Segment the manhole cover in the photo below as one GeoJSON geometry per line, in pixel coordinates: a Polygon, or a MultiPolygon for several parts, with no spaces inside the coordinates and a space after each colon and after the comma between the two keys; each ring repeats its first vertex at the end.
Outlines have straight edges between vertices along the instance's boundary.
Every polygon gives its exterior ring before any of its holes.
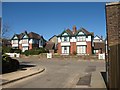
{"type": "Polygon", "coordinates": [[[90,86],[91,78],[91,74],[88,74],[80,78],[79,79],[79,80],[76,85],[85,85],[90,86]]]}

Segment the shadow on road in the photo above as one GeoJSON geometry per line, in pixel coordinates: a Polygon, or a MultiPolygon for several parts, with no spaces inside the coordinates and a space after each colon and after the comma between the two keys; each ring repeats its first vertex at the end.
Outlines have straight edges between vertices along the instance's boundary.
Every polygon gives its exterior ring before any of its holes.
{"type": "Polygon", "coordinates": [[[101,74],[103,78],[106,85],[107,87],[107,76],[106,72],[101,72],[101,74]]]}

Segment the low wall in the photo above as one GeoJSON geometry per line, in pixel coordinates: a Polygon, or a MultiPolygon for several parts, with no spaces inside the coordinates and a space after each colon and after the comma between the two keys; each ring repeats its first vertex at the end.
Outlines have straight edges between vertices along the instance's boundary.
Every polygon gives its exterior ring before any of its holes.
{"type": "Polygon", "coordinates": [[[11,57],[20,57],[20,54],[16,53],[5,53],[11,57]]]}

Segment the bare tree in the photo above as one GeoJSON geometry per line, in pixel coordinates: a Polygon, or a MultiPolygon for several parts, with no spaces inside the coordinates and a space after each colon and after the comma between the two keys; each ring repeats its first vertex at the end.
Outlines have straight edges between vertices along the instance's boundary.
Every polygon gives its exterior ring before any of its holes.
{"type": "Polygon", "coordinates": [[[8,35],[10,32],[10,26],[7,24],[3,24],[2,33],[2,38],[9,38],[9,35],[8,35]]]}

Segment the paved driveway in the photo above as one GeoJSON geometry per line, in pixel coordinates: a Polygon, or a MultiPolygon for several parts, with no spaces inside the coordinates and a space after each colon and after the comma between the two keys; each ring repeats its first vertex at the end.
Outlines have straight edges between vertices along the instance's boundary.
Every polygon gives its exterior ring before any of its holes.
{"type": "Polygon", "coordinates": [[[48,60],[41,60],[38,58],[36,58],[32,57],[34,58],[19,59],[20,62],[27,64],[35,64],[42,67],[45,67],[46,69],[43,73],[35,75],[35,76],[30,77],[23,80],[18,81],[7,85],[3,87],[12,88],[72,88],[82,86],[87,86],[89,87],[91,83],[89,83],[94,72],[98,72],[105,71],[105,62],[101,60],[97,61],[91,61],[75,60],[56,60],[52,59],[48,60]],[[81,78],[83,79],[80,79],[81,78]]]}

